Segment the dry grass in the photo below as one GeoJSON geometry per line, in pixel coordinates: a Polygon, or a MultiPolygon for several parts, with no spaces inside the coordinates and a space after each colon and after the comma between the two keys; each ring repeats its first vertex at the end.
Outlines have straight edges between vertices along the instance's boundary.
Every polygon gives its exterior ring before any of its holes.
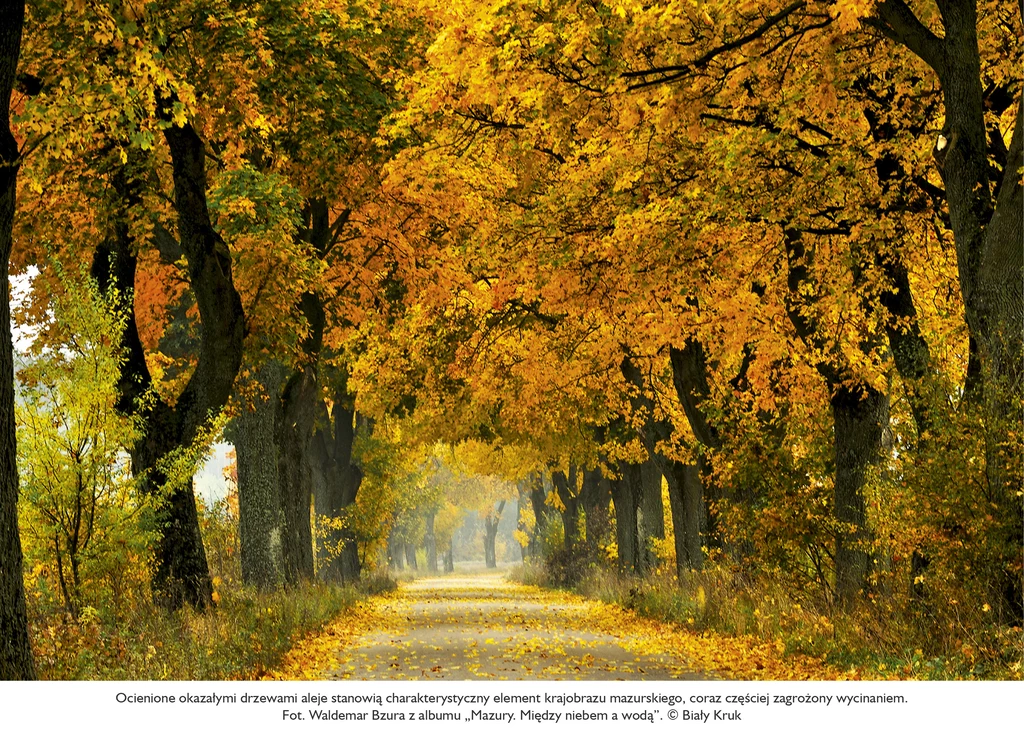
{"type": "MultiPolygon", "coordinates": [[[[942,610],[917,608],[905,597],[880,595],[844,612],[815,600],[812,595],[800,596],[782,581],[765,576],[752,580],[719,567],[687,574],[678,583],[668,572],[643,581],[605,568],[595,567],[573,588],[577,593],[635,610],[642,616],[667,621],[698,634],[718,634],[738,637],[747,636],[775,645],[789,654],[819,658],[844,675],[864,678],[965,679],[1024,679],[1024,634],[1019,627],[1004,627],[984,622],[984,617],[967,618],[950,611],[968,604],[953,597],[944,597],[942,610]]],[[[545,566],[537,563],[516,567],[508,576],[514,581],[548,587],[553,586],[545,566]]]]}
{"type": "Polygon", "coordinates": [[[36,616],[30,624],[39,678],[54,680],[140,679],[145,680],[258,678],[275,666],[298,639],[322,629],[326,624],[363,596],[353,588],[309,586],[266,594],[245,590],[224,592],[218,607],[202,613],[186,609],[170,613],[151,606],[140,606],[118,620],[105,620],[94,612],[86,612],[77,620],[58,615],[36,616]]]}

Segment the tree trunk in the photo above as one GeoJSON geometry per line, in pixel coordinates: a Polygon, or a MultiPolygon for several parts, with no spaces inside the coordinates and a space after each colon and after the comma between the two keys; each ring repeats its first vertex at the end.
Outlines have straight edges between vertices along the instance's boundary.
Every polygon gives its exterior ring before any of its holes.
{"type": "MultiPolygon", "coordinates": [[[[290,583],[314,577],[313,541],[310,515],[314,490],[330,479],[311,451],[317,412],[321,405],[318,376],[326,317],[319,293],[307,292],[300,297],[300,308],[310,330],[301,342],[302,361],[285,385],[278,417],[279,469],[280,493],[284,521],[283,529],[283,552],[286,581],[290,583]]],[[[323,259],[329,247],[332,226],[328,207],[324,198],[306,199],[303,213],[304,225],[300,235],[323,259]]]]}
{"type": "MultiPolygon", "coordinates": [[[[191,476],[184,480],[177,475],[174,484],[168,485],[168,477],[159,466],[178,448],[189,445],[196,439],[199,423],[197,399],[202,388],[193,385],[201,376],[197,368],[174,408],[160,400],[142,414],[143,436],[129,449],[133,474],[141,478],[140,490],[143,494],[160,496],[156,525],[158,536],[152,580],[153,597],[157,603],[174,610],[187,603],[197,608],[204,608],[212,603],[212,585],[200,532],[191,476]]],[[[130,303],[128,317],[122,342],[127,354],[119,381],[118,410],[124,414],[135,414],[139,398],[149,391],[152,383],[136,324],[134,305],[130,303]]],[[[122,222],[120,235],[96,248],[93,271],[103,292],[108,292],[116,284],[129,289],[135,281],[136,259],[130,252],[126,224],[122,222]]]]}
{"type": "Polygon", "coordinates": [[[529,554],[533,557],[541,557],[544,551],[543,540],[547,536],[549,512],[549,508],[546,501],[546,492],[543,475],[539,471],[531,476],[530,493],[530,501],[535,515],[535,525],[534,530],[530,537],[529,554]]]}
{"type": "MultiPolygon", "coordinates": [[[[657,452],[657,444],[672,439],[672,428],[666,421],[653,419],[653,405],[646,392],[642,374],[629,357],[622,360],[621,369],[624,376],[637,390],[631,398],[634,410],[644,415],[644,423],[640,434],[656,476],[641,477],[641,483],[650,486],[647,490],[648,511],[656,510],[663,516],[661,505],[661,476],[666,478],[673,520],[677,575],[681,578],[683,571],[702,568],[704,555],[702,548],[707,539],[707,507],[700,472],[691,472],[688,466],[669,459],[657,452]],[[656,494],[659,507],[654,508],[653,500],[656,494]],[[656,482],[657,492],[652,488],[656,482]]],[[[689,340],[683,349],[670,348],[674,385],[693,432],[702,443],[709,447],[721,446],[717,431],[704,417],[703,403],[709,393],[702,346],[697,341],[689,340]]],[[[664,533],[662,517],[661,538],[664,533]]]]}
{"type": "Polygon", "coordinates": [[[1024,245],[1024,192],[1020,171],[1024,164],[1024,101],[1023,97],[1018,105],[1017,119],[995,211],[985,233],[985,244],[978,271],[977,319],[979,323],[979,349],[983,368],[986,451],[986,478],[1000,526],[1000,544],[985,570],[992,574],[994,593],[991,599],[1001,621],[1007,624],[1020,624],[1024,618],[1024,567],[1021,561],[1021,538],[1024,534],[1024,513],[1021,509],[1020,487],[1024,479],[1022,465],[1021,404],[1024,397],[1024,245]]]}
{"type": "Polygon", "coordinates": [[[307,455],[311,439],[316,393],[315,378],[306,368],[292,375],[285,387],[279,408],[277,423],[279,495],[282,519],[282,553],[285,581],[290,585],[314,579],[314,566],[311,515],[313,484],[312,468],[307,455]]]}
{"type": "Polygon", "coordinates": [[[568,475],[561,471],[553,471],[552,476],[552,482],[555,491],[564,508],[560,515],[563,524],[564,544],[565,550],[571,554],[577,552],[579,541],[579,498],[576,492],[576,467],[571,464],[568,475]]]}
{"type": "Polygon", "coordinates": [[[868,549],[870,538],[866,528],[866,509],[863,491],[870,465],[877,463],[888,419],[888,395],[864,385],[860,391],[841,386],[836,389],[831,401],[834,424],[835,470],[834,497],[834,515],[840,523],[836,540],[836,593],[840,603],[849,603],[867,588],[870,560],[868,549]]]}
{"type": "Polygon", "coordinates": [[[1024,192],[1020,170],[1024,161],[1024,99],[1019,99],[1014,130],[1003,171],[992,181],[984,94],[978,38],[978,9],[975,2],[939,2],[943,34],[935,35],[902,3],[879,3],[865,22],[913,52],[933,69],[942,87],[946,123],[932,151],[942,178],[957,253],[958,276],[972,348],[968,378],[980,373],[981,389],[970,389],[973,398],[980,398],[986,439],[986,474],[989,492],[979,499],[992,505],[1003,535],[1001,547],[995,553],[989,570],[997,580],[992,602],[1003,622],[1021,622],[1024,608],[1020,539],[1024,526],[1018,493],[1021,480],[1020,437],[1009,437],[1007,432],[1019,432],[1024,375],[1024,275],[1024,192]]]}
{"type": "MultiPolygon", "coordinates": [[[[886,324],[886,333],[896,367],[915,422],[918,439],[916,447],[918,461],[934,420],[932,412],[943,403],[936,398],[931,382],[932,359],[929,347],[920,330],[917,311],[913,299],[908,273],[902,261],[893,256],[882,261],[882,267],[893,286],[893,290],[883,290],[878,297],[889,315],[886,324]]],[[[912,551],[910,562],[909,596],[917,602],[925,598],[925,584],[917,582],[917,578],[926,572],[931,561],[919,546],[912,551]]]]}
{"type": "Polygon", "coordinates": [[[341,558],[341,580],[343,584],[353,584],[359,581],[362,567],[362,560],[359,553],[358,537],[354,529],[347,527],[342,533],[341,558]]]}
{"type": "Polygon", "coordinates": [[[242,580],[244,584],[266,590],[277,587],[283,579],[283,564],[281,534],[281,505],[280,500],[275,419],[284,369],[278,364],[272,363],[263,366],[257,376],[262,389],[251,409],[244,404],[235,420],[235,444],[238,473],[239,525],[242,580]]]}
{"type": "Polygon", "coordinates": [[[638,512],[633,486],[633,481],[626,477],[627,466],[621,465],[620,470],[624,475],[611,481],[611,494],[615,512],[615,524],[618,553],[618,568],[622,573],[640,574],[640,566],[637,560],[639,552],[638,512]]]}
{"type": "MultiPolygon", "coordinates": [[[[758,491],[756,485],[734,485],[725,490],[718,485],[710,468],[709,454],[728,448],[718,428],[707,416],[706,403],[711,397],[710,374],[703,346],[699,340],[688,338],[682,348],[670,347],[670,360],[675,391],[684,409],[690,428],[700,445],[695,461],[688,466],[666,463],[662,465],[669,487],[670,497],[675,494],[678,504],[672,511],[680,510],[684,529],[682,538],[677,531],[677,545],[685,547],[685,553],[676,555],[687,559],[681,566],[689,568],[701,568],[705,554],[703,548],[727,548],[736,559],[747,556],[754,550],[748,542],[733,543],[726,547],[725,538],[718,529],[715,504],[726,497],[732,504],[752,509],[758,491]]],[[[764,434],[770,436],[776,450],[781,448],[784,430],[779,428],[785,421],[770,413],[758,412],[757,418],[764,434]]],[[[737,391],[746,391],[749,387],[747,372],[755,356],[755,350],[749,344],[744,347],[743,358],[738,372],[729,383],[737,391]]],[[[760,296],[764,290],[756,286],[751,289],[760,296]]]]}
{"type": "Polygon", "coordinates": [[[157,518],[157,540],[152,579],[154,598],[157,603],[174,610],[188,603],[198,609],[212,605],[212,584],[199,526],[192,477],[168,476],[160,467],[167,456],[180,447],[193,441],[182,435],[179,414],[163,402],[158,402],[147,414],[144,437],[130,449],[133,475],[146,477],[140,489],[146,494],[161,496],[157,518]]]}
{"type": "Polygon", "coordinates": [[[659,468],[659,460],[650,456],[640,467],[638,472],[639,482],[634,489],[638,491],[636,497],[639,519],[640,552],[638,558],[643,562],[643,573],[648,573],[656,569],[657,561],[654,551],[654,540],[664,540],[665,533],[664,509],[662,499],[662,472],[659,468]]]}
{"type": "Polygon", "coordinates": [[[703,549],[706,544],[708,513],[705,498],[702,472],[699,464],[682,463],[675,461],[666,461],[664,466],[666,479],[669,488],[670,506],[672,512],[676,553],[677,571],[698,570],[702,569],[705,555],[703,549]]]}
{"type": "MultiPolygon", "coordinates": [[[[285,581],[290,584],[314,578],[313,540],[311,522],[312,497],[316,482],[324,476],[315,474],[319,467],[311,454],[317,411],[321,404],[318,376],[318,366],[325,325],[325,313],[318,294],[303,293],[299,305],[310,329],[300,345],[304,361],[288,379],[282,392],[276,423],[277,427],[279,491],[283,521],[282,534],[282,551],[285,581]]],[[[314,241],[328,225],[325,214],[313,218],[307,236],[314,241]]]]}
{"type": "Polygon", "coordinates": [[[29,640],[22,568],[22,550],[18,525],[17,505],[19,488],[16,458],[16,433],[15,429],[13,347],[10,323],[10,295],[8,275],[16,201],[16,178],[20,156],[17,144],[10,130],[10,96],[15,83],[24,15],[24,2],[0,0],[0,261],[2,268],[0,279],[0,680],[35,679],[34,664],[29,640]]]}
{"type": "Polygon", "coordinates": [[[434,527],[436,516],[436,511],[430,511],[426,517],[426,529],[424,541],[425,545],[427,564],[427,571],[436,575],[439,571],[437,547],[436,537],[434,533],[434,527]]]}
{"type": "Polygon", "coordinates": [[[453,543],[450,538],[444,556],[444,573],[454,573],[453,543]]]}
{"type": "MultiPolygon", "coordinates": [[[[244,318],[241,301],[233,282],[230,251],[212,225],[206,199],[205,146],[193,127],[188,123],[180,127],[171,124],[163,130],[170,154],[180,245],[187,261],[188,276],[202,324],[197,365],[173,407],[161,401],[139,414],[139,404],[152,393],[152,379],[138,332],[133,301],[128,304],[127,321],[121,344],[125,354],[118,385],[118,410],[124,414],[138,414],[143,419],[143,437],[130,450],[134,475],[144,477],[141,491],[164,498],[157,524],[158,536],[157,551],[152,588],[157,602],[174,610],[187,603],[201,609],[212,603],[212,586],[200,534],[191,477],[175,476],[175,485],[167,486],[168,477],[157,466],[177,448],[191,446],[228,400],[243,356],[244,318]]],[[[132,153],[127,164],[116,167],[112,182],[118,210],[109,237],[98,245],[93,262],[93,274],[104,294],[115,288],[132,292],[135,283],[136,259],[128,222],[132,210],[141,202],[139,175],[144,175],[138,153],[132,153]]],[[[161,99],[159,113],[169,121],[171,99],[161,99]]]]}
{"type": "Polygon", "coordinates": [[[153,577],[153,584],[157,594],[157,600],[172,608],[177,608],[187,604],[200,608],[211,605],[213,588],[199,526],[191,476],[183,487],[172,492],[164,510],[164,518],[159,524],[159,538],[156,551],[156,564],[153,577]]]}
{"type": "MultiPolygon", "coordinates": [[[[888,426],[888,395],[877,390],[853,373],[848,362],[826,338],[812,314],[813,297],[800,289],[808,280],[813,251],[805,249],[802,232],[786,228],[784,232],[788,270],[787,284],[789,291],[787,313],[799,337],[811,347],[826,355],[814,365],[831,393],[835,465],[833,515],[838,523],[835,547],[835,593],[839,604],[849,604],[866,589],[869,569],[867,518],[863,493],[868,467],[880,459],[884,436],[888,426]]],[[[867,354],[875,344],[866,342],[860,346],[867,354]]],[[[860,268],[854,268],[854,282],[858,280],[860,268]]]]}
{"type": "Polygon", "coordinates": [[[704,404],[710,397],[710,387],[708,381],[708,371],[703,347],[700,341],[688,338],[682,349],[670,346],[670,359],[675,390],[682,405],[691,429],[699,442],[707,447],[715,449],[721,447],[721,439],[717,430],[708,420],[705,414],[704,404]]]}
{"type": "Polygon", "coordinates": [[[404,542],[404,547],[406,562],[410,570],[418,571],[418,568],[416,556],[416,547],[409,541],[404,542]]]}
{"type": "Polygon", "coordinates": [[[929,393],[929,375],[932,365],[930,349],[920,330],[917,311],[913,299],[907,270],[902,261],[894,257],[883,260],[882,266],[894,289],[881,291],[879,300],[890,316],[886,322],[886,333],[894,363],[900,376],[915,423],[919,437],[929,431],[931,420],[929,415],[935,396],[929,393]]]}
{"type": "Polygon", "coordinates": [[[404,543],[400,537],[396,536],[395,530],[393,528],[389,535],[388,544],[389,565],[393,570],[400,571],[404,570],[404,543]]]}
{"type": "Polygon", "coordinates": [[[623,481],[631,494],[634,511],[632,522],[636,527],[628,530],[635,533],[635,539],[633,560],[635,572],[640,576],[647,576],[656,568],[656,559],[653,549],[653,540],[665,538],[664,512],[661,497],[661,474],[654,459],[649,457],[643,464],[622,464],[623,481]]]}
{"type": "Polygon", "coordinates": [[[313,451],[314,463],[323,476],[326,493],[317,500],[317,514],[338,527],[327,530],[326,542],[328,549],[321,562],[321,576],[330,581],[339,581],[346,584],[358,581],[362,564],[358,552],[358,539],[353,522],[353,512],[363,476],[362,469],[354,462],[353,451],[358,423],[365,432],[372,430],[372,424],[356,415],[346,388],[344,379],[340,379],[333,394],[333,409],[330,419],[326,418],[326,407],[322,406],[322,424],[316,433],[316,443],[313,451]]]}
{"type": "Polygon", "coordinates": [[[609,505],[611,498],[609,481],[603,475],[599,469],[585,469],[584,472],[580,498],[584,513],[586,536],[586,549],[589,557],[596,557],[601,544],[606,543],[610,529],[609,505]]]}
{"type": "Polygon", "coordinates": [[[484,520],[485,528],[484,541],[485,563],[488,568],[496,568],[497,564],[496,559],[496,538],[501,518],[506,501],[502,499],[498,504],[494,514],[488,514],[484,520]]]}

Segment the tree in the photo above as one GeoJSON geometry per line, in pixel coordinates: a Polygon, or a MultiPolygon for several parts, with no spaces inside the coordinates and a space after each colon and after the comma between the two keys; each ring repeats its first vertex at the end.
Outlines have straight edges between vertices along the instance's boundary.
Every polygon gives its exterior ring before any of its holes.
{"type": "Polygon", "coordinates": [[[135,420],[122,418],[115,408],[121,356],[110,346],[120,342],[120,331],[124,328],[123,309],[116,301],[103,301],[86,272],[78,279],[63,276],[64,291],[55,293],[51,305],[59,348],[44,346],[18,375],[24,386],[17,411],[20,442],[19,465],[22,478],[23,531],[29,542],[28,556],[49,567],[56,578],[66,612],[76,619],[84,607],[105,608],[112,604],[112,594],[104,586],[107,580],[124,576],[130,564],[150,554],[152,537],[145,524],[156,503],[150,498],[138,496],[123,451],[138,439],[135,420]]]}
{"type": "Polygon", "coordinates": [[[886,0],[862,13],[861,22],[908,50],[937,76],[945,110],[945,122],[932,151],[941,177],[957,254],[958,272],[968,329],[977,346],[986,442],[986,470],[992,498],[1005,524],[1005,549],[992,558],[1002,576],[995,601],[1008,618],[1024,618],[1024,570],[1019,559],[1019,538],[1024,531],[1018,495],[1021,478],[1021,441],[1005,434],[1020,423],[1024,376],[1024,253],[1020,244],[1024,233],[1024,198],[1021,169],[1024,164],[1024,98],[1017,87],[1018,102],[1013,105],[1013,85],[982,53],[998,49],[999,34],[985,33],[980,22],[997,18],[1009,33],[1019,35],[1024,8],[1019,6],[1015,23],[1007,7],[967,0],[937,2],[943,35],[938,37],[903,0],[886,0]],[[1015,116],[1008,148],[998,122],[985,117],[993,105],[992,86],[1010,101],[1003,104],[1015,116]]]}
{"type": "Polygon", "coordinates": [[[326,531],[321,540],[326,548],[321,561],[322,576],[329,580],[347,583],[358,582],[361,567],[357,533],[355,529],[355,504],[364,475],[359,463],[356,440],[361,437],[364,444],[372,434],[372,423],[358,415],[352,406],[353,399],[345,392],[345,382],[342,378],[335,386],[330,415],[323,409],[314,438],[315,442],[312,453],[323,482],[315,497],[317,518],[326,531]]]}
{"type": "Polygon", "coordinates": [[[495,568],[497,565],[496,546],[496,540],[498,529],[506,503],[506,499],[500,499],[493,507],[489,507],[484,513],[484,546],[485,566],[489,568],[495,568]]]}
{"type": "Polygon", "coordinates": [[[532,511],[533,519],[533,526],[528,535],[528,541],[526,547],[527,556],[538,558],[543,556],[545,549],[543,543],[547,535],[551,508],[547,498],[547,488],[543,473],[537,469],[530,472],[527,479],[529,492],[528,501],[522,498],[524,491],[520,489],[520,512],[532,511]]]}
{"type": "Polygon", "coordinates": [[[279,585],[283,578],[282,529],[277,455],[275,427],[278,408],[277,397],[283,378],[283,366],[271,362],[262,366],[254,381],[258,386],[258,391],[250,397],[255,403],[251,405],[243,404],[235,418],[233,442],[236,448],[238,471],[240,556],[243,583],[268,590],[279,585]]]}
{"type": "MultiPolygon", "coordinates": [[[[189,122],[179,127],[170,122],[164,133],[171,159],[180,244],[188,264],[189,280],[203,324],[197,365],[173,406],[160,398],[147,408],[146,403],[153,381],[138,332],[134,301],[129,309],[129,321],[121,343],[127,355],[122,371],[120,409],[126,414],[140,414],[145,434],[131,449],[135,475],[144,476],[143,492],[158,493],[169,480],[160,463],[178,448],[192,446],[227,402],[243,356],[243,314],[241,300],[233,284],[230,252],[211,220],[206,195],[205,145],[189,122]]],[[[170,486],[170,495],[163,507],[153,584],[155,594],[167,607],[176,608],[187,603],[200,608],[212,604],[212,587],[201,538],[190,476],[183,482],[170,486]]],[[[128,215],[138,198],[134,171],[122,171],[116,192],[125,204],[108,240],[97,246],[92,270],[103,291],[132,291],[138,263],[128,215]]]]}
{"type": "Polygon", "coordinates": [[[15,212],[17,177],[21,154],[10,127],[11,95],[15,85],[25,8],[24,3],[4,0],[0,5],[0,262],[2,273],[0,280],[0,442],[0,582],[0,679],[32,679],[35,673],[28,633],[22,567],[22,553],[17,514],[18,488],[14,402],[13,344],[10,323],[10,294],[8,272],[15,212]]]}
{"type": "MultiPolygon", "coordinates": [[[[92,249],[93,271],[103,290],[118,288],[140,294],[135,278],[151,244],[180,253],[181,269],[202,324],[191,363],[177,373],[177,388],[166,389],[159,369],[148,361],[138,311],[145,299],[134,298],[124,338],[126,354],[119,407],[125,414],[144,414],[144,436],[131,450],[134,470],[145,477],[141,490],[159,493],[168,481],[160,462],[177,450],[188,452],[226,402],[241,361],[244,323],[241,302],[231,274],[231,253],[213,224],[207,198],[207,148],[203,138],[210,110],[197,102],[196,89],[212,82],[207,76],[188,76],[195,68],[184,46],[200,40],[199,30],[216,24],[187,24],[185,35],[165,32],[174,23],[175,9],[154,5],[143,9],[94,3],[67,9],[44,4],[34,8],[33,21],[43,31],[32,48],[28,95],[20,128],[37,152],[30,189],[38,200],[74,207],[89,226],[57,238],[62,255],[80,260],[92,249]],[[60,86],[69,83],[82,91],[77,102],[69,103],[60,86]],[[52,191],[43,189],[39,179],[56,183],[52,191]],[[70,203],[62,195],[78,190],[70,203]]],[[[189,480],[172,488],[164,509],[153,580],[155,594],[170,608],[187,602],[201,607],[211,603],[211,589],[189,480]]],[[[240,70],[234,63],[251,34],[241,33],[225,48],[223,69],[240,70]]],[[[44,228],[44,240],[60,226],[44,228]]],[[[236,110],[223,108],[226,117],[236,110]]]]}

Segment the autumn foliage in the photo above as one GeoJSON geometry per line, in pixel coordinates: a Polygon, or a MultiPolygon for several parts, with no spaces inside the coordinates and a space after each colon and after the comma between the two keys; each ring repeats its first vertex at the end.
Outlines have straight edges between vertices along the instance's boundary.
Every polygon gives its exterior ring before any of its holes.
{"type": "MultiPolygon", "coordinates": [[[[1024,429],[1021,8],[999,1],[527,2],[324,0],[191,0],[181,3],[32,3],[20,38],[1,38],[4,160],[0,240],[16,282],[17,384],[5,374],[4,420],[17,424],[17,460],[0,476],[3,562],[23,563],[23,586],[1,587],[4,627],[30,627],[41,674],[76,676],[58,641],[117,664],[120,631],[152,610],[199,627],[236,612],[261,639],[282,587],[305,588],[318,624],[355,595],[317,587],[388,587],[385,570],[454,571],[454,536],[470,515],[481,522],[483,560],[495,566],[497,523],[512,516],[528,579],[596,594],[689,632],[725,633],[734,656],[775,670],[771,648],[884,677],[1019,677],[1022,672],[1024,429]],[[192,480],[213,441],[236,445],[230,503],[197,502],[192,480]]],[[[200,675],[258,675],[275,664],[290,640],[278,637],[242,668],[202,669],[200,675]]],[[[2,676],[28,676],[26,660],[0,658],[2,676]]],[[[746,662],[709,659],[739,677],[746,662]]]]}

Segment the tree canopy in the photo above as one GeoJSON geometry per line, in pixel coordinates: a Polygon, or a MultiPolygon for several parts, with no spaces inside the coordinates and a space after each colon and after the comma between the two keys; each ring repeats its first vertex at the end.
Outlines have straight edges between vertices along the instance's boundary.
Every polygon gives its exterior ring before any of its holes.
{"type": "MultiPolygon", "coordinates": [[[[777,580],[838,613],[890,602],[927,606],[936,625],[973,597],[968,625],[1019,628],[1024,614],[1021,487],[1024,383],[1023,44],[1020,5],[992,0],[598,2],[596,0],[3,3],[0,41],[0,245],[10,273],[32,272],[31,293],[7,322],[34,330],[36,363],[23,372],[27,416],[18,424],[17,464],[5,457],[0,478],[1,629],[25,627],[21,553],[14,506],[22,477],[22,530],[32,563],[44,561],[40,532],[53,533],[63,603],[72,613],[87,605],[88,582],[76,574],[85,539],[57,508],[96,480],[93,532],[146,515],[131,551],[151,553],[153,600],[170,609],[215,602],[191,477],[205,447],[224,432],[237,447],[242,579],[267,591],[283,582],[355,582],[377,565],[414,562],[417,547],[433,571],[466,512],[478,511],[487,527],[488,564],[494,564],[494,530],[507,502],[518,505],[524,556],[542,546],[566,581],[613,556],[620,571],[646,576],[666,563],[681,581],[690,571],[777,580]],[[66,272],[89,272],[94,284],[69,287],[66,272]],[[39,480],[42,465],[60,463],[61,480],[39,480]],[[79,437],[76,419],[90,419],[94,437],[79,437]],[[117,471],[117,454],[127,455],[132,478],[117,471]]],[[[15,455],[13,347],[3,326],[4,454],[15,455]]],[[[0,677],[30,676],[25,641],[0,655],[0,677]]]]}

